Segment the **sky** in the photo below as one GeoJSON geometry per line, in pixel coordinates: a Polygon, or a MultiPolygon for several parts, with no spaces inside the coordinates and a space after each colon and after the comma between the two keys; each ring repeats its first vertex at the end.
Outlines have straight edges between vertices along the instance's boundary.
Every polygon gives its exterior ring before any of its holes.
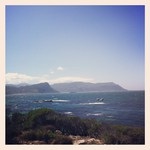
{"type": "Polygon", "coordinates": [[[34,84],[32,83],[47,82],[51,84],[57,83],[78,81],[98,83],[101,82],[113,82],[129,90],[144,90],[145,62],[145,50],[144,15],[144,6],[89,6],[81,6],[6,6],[6,83],[12,84],[27,83],[34,84]]]}

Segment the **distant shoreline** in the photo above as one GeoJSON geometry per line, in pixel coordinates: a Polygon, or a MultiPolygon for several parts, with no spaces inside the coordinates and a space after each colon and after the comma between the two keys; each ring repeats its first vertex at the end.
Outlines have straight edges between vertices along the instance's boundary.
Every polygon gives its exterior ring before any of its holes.
{"type": "Polygon", "coordinates": [[[32,85],[24,84],[14,85],[10,84],[6,84],[6,94],[26,93],[56,93],[67,92],[71,93],[90,92],[111,92],[128,91],[119,85],[112,82],[100,83],[81,82],[79,82],[63,83],[59,83],[51,85],[47,82],[43,82],[43,83],[34,84],[32,85]]]}
{"type": "Polygon", "coordinates": [[[29,95],[32,94],[30,95],[35,94],[44,94],[42,95],[47,94],[55,94],[53,95],[58,94],[72,94],[85,93],[120,93],[124,92],[122,93],[131,92],[145,92],[145,90],[129,90],[125,91],[115,91],[109,92],[111,91],[107,92],[106,91],[104,92],[95,91],[87,92],[66,92],[52,93],[21,93],[7,94],[6,92],[6,96],[13,95],[29,95]]]}

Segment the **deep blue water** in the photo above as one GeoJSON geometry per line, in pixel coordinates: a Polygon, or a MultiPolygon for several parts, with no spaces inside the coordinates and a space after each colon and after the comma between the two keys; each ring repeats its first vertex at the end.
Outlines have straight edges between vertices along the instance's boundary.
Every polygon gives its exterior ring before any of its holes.
{"type": "Polygon", "coordinates": [[[7,113],[18,112],[27,112],[34,109],[41,108],[50,108],[58,112],[64,113],[69,115],[73,115],[82,117],[86,117],[95,118],[104,122],[110,123],[113,124],[120,124],[134,126],[144,126],[145,118],[145,96],[144,91],[130,91],[126,92],[112,92],[90,93],[70,93],[48,94],[31,94],[11,95],[7,95],[6,98],[6,107],[7,113]],[[99,98],[104,98],[104,102],[98,102],[96,99],[99,98]],[[51,100],[52,98],[53,102],[47,102],[43,100],[51,100]]]}

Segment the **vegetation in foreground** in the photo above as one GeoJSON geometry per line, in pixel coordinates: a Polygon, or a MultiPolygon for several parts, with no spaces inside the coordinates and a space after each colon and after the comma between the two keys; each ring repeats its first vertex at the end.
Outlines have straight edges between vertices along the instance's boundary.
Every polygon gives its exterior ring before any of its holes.
{"type": "Polygon", "coordinates": [[[73,116],[69,116],[62,114],[57,113],[50,109],[47,109],[43,108],[41,109],[37,109],[25,114],[19,113],[15,113],[11,115],[13,116],[7,116],[6,119],[6,144],[74,144],[74,139],[79,136],[81,140],[82,139],[89,137],[96,140],[91,140],[90,142],[84,141],[80,142],[80,144],[144,144],[144,128],[131,127],[116,125],[117,126],[105,124],[93,119],[82,119],[78,117],[73,116]]]}

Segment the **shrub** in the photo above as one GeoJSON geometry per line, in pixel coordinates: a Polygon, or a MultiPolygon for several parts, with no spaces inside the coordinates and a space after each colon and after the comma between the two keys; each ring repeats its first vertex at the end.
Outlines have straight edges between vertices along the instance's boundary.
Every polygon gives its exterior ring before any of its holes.
{"type": "Polygon", "coordinates": [[[25,128],[36,128],[42,125],[46,125],[48,121],[48,116],[52,116],[56,114],[53,110],[48,109],[44,108],[40,109],[38,109],[31,111],[27,114],[27,118],[25,124],[25,128]]]}
{"type": "Polygon", "coordinates": [[[9,144],[13,144],[17,143],[17,141],[16,137],[20,134],[21,134],[21,132],[23,129],[25,117],[26,116],[20,113],[15,113],[13,114],[11,115],[13,116],[6,116],[6,143],[9,144]]]}
{"type": "Polygon", "coordinates": [[[102,123],[96,120],[92,119],[82,119],[78,117],[72,116],[63,115],[55,112],[52,110],[43,108],[41,109],[33,110],[26,114],[16,113],[15,113],[10,117],[6,116],[6,143],[9,144],[24,143],[20,141],[35,141],[35,140],[39,141],[43,141],[44,143],[55,144],[72,144],[72,139],[67,136],[68,135],[73,135],[88,136],[96,138],[100,138],[105,144],[144,144],[144,128],[140,128],[121,126],[118,125],[114,126],[102,123]],[[54,131],[59,130],[62,132],[62,135],[58,134],[54,131]]]}
{"type": "Polygon", "coordinates": [[[129,127],[123,126],[110,126],[108,130],[104,130],[104,131],[101,137],[107,145],[108,144],[144,144],[144,132],[142,128],[129,127]]]}
{"type": "Polygon", "coordinates": [[[85,119],[84,121],[87,127],[87,131],[89,136],[94,137],[96,138],[100,136],[102,131],[102,126],[100,122],[94,119],[85,119]]]}
{"type": "Polygon", "coordinates": [[[21,140],[30,141],[36,141],[34,140],[45,141],[43,142],[48,143],[53,140],[55,136],[54,133],[53,133],[50,131],[42,130],[39,129],[35,130],[31,130],[23,132],[23,133],[20,137],[21,140]]]}

